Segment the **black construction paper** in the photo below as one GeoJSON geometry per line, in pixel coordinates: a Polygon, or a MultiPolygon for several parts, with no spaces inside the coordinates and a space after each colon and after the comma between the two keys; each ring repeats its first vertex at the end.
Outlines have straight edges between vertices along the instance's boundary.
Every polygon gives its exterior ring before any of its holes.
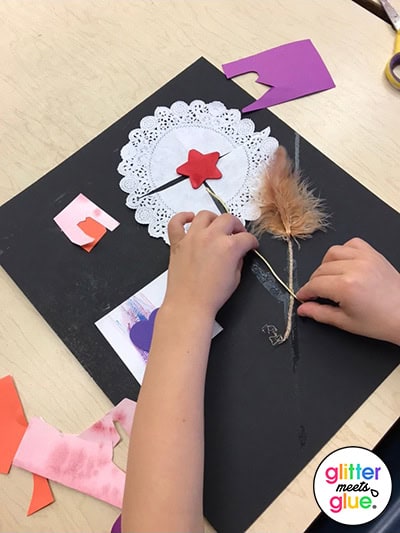
{"type": "MultiPolygon", "coordinates": [[[[255,520],[400,362],[400,350],[393,345],[356,336],[304,319],[295,318],[291,340],[280,346],[272,346],[262,328],[271,323],[281,332],[285,325],[285,302],[261,283],[266,270],[255,256],[249,255],[245,263],[242,281],[239,288],[217,317],[225,330],[213,340],[207,376],[205,405],[206,441],[204,504],[206,517],[219,532],[243,531],[255,520]]],[[[152,114],[157,105],[170,106],[175,100],[221,100],[229,108],[242,108],[253,99],[204,59],[200,59],[73,155],[0,209],[0,258],[5,269],[115,405],[124,397],[137,398],[139,385],[94,325],[97,320],[167,269],[169,250],[162,240],[149,237],[146,226],[136,224],[132,211],[125,206],[125,193],[120,190],[117,169],[121,148],[127,141],[129,131],[137,127],[143,116],[152,114]],[[52,220],[78,193],[82,193],[119,221],[121,225],[113,233],[108,232],[90,254],[71,244],[52,220]]],[[[330,245],[358,236],[367,240],[400,269],[400,248],[394,245],[400,233],[400,216],[297,134],[267,109],[250,114],[259,131],[267,126],[292,157],[298,157],[301,169],[326,203],[331,214],[331,229],[325,233],[319,232],[295,249],[296,286],[302,285],[317,266],[330,245]]],[[[286,249],[283,243],[266,236],[261,241],[261,249],[282,276],[286,276],[286,249]]]]}

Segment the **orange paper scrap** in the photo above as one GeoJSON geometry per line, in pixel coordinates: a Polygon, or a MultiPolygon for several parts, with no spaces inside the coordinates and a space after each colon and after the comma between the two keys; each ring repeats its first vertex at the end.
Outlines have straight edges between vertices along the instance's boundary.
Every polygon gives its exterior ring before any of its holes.
{"type": "Polygon", "coordinates": [[[8,474],[14,457],[28,424],[24,414],[22,406],[11,375],[0,379],[0,432],[1,436],[0,443],[0,473],[8,474]]]}
{"type": "Polygon", "coordinates": [[[101,223],[97,221],[90,217],[88,217],[83,221],[78,223],[78,227],[83,231],[89,236],[95,240],[87,244],[81,246],[85,251],[90,252],[105,234],[107,230],[101,223]]]}
{"type": "Polygon", "coordinates": [[[54,502],[54,497],[52,493],[49,481],[46,478],[36,474],[33,474],[33,488],[32,495],[29,507],[27,512],[27,516],[29,516],[45,507],[50,504],[54,502]]]}
{"type": "MultiPolygon", "coordinates": [[[[8,474],[15,455],[28,425],[19,396],[14,383],[12,376],[7,376],[0,379],[0,473],[8,474]]],[[[40,476],[34,475],[33,480],[34,486],[30,504],[28,511],[28,516],[48,505],[54,501],[48,480],[40,476]]]]}

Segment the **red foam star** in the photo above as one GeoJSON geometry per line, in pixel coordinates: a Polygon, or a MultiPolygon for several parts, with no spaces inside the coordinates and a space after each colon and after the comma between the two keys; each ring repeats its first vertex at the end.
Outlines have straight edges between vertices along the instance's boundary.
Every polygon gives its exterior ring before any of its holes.
{"type": "Polygon", "coordinates": [[[192,186],[195,190],[208,179],[218,179],[222,177],[222,175],[216,165],[220,156],[219,152],[215,152],[204,154],[194,149],[191,149],[188,154],[188,161],[183,164],[176,169],[176,173],[189,177],[192,186]]]}

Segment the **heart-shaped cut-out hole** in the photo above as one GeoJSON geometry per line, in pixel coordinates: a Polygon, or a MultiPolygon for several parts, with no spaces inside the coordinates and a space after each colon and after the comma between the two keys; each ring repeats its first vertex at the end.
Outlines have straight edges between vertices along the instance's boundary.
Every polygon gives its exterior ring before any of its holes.
{"type": "Polygon", "coordinates": [[[148,352],[150,351],[151,342],[153,333],[154,326],[154,322],[159,308],[153,310],[148,319],[141,320],[133,325],[130,330],[130,338],[133,344],[139,349],[148,352]]]}

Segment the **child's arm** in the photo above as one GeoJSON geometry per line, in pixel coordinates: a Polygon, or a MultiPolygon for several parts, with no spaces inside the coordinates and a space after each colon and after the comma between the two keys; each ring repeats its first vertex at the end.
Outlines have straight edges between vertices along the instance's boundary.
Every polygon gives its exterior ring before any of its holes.
{"type": "Polygon", "coordinates": [[[135,415],[131,438],[122,519],[123,532],[190,532],[203,531],[204,390],[205,376],[213,324],[216,313],[236,288],[239,282],[243,256],[258,244],[256,239],[248,233],[238,219],[228,214],[218,216],[209,212],[201,212],[196,217],[191,213],[181,213],[171,220],[169,228],[171,247],[167,294],[157,315],[152,345],[135,415]],[[188,234],[184,233],[184,224],[193,221],[188,234]]]}

